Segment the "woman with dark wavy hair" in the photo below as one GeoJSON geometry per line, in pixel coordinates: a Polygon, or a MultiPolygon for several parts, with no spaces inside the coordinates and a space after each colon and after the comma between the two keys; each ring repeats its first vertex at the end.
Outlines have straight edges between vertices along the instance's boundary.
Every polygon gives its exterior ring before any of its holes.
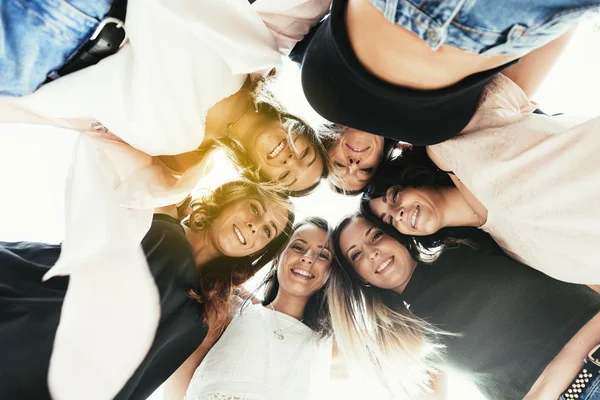
{"type": "Polygon", "coordinates": [[[446,398],[444,380],[447,372],[458,373],[474,383],[484,397],[491,400],[554,399],[600,399],[600,296],[588,287],[555,280],[510,258],[484,233],[471,228],[469,233],[463,232],[469,243],[435,250],[435,262],[431,263],[431,252],[423,254],[420,249],[429,245],[419,243],[421,237],[398,236],[396,231],[388,225],[379,228],[359,214],[344,218],[333,232],[332,239],[337,262],[333,264],[328,293],[329,306],[336,340],[349,368],[370,383],[374,390],[383,389],[380,398],[392,393],[394,398],[421,399],[446,398]]]}
{"type": "MultiPolygon", "coordinates": [[[[292,206],[286,196],[254,184],[240,180],[227,183],[191,203],[191,214],[181,222],[175,206],[156,210],[151,227],[141,243],[151,272],[150,278],[158,288],[161,313],[157,331],[146,355],[132,376],[112,376],[122,381],[122,387],[110,397],[118,399],[145,399],[185,361],[205,338],[208,330],[217,337],[226,326],[231,297],[235,289],[276,256],[289,238],[293,222],[292,206]]],[[[50,399],[47,377],[52,349],[60,345],[55,339],[70,278],[57,276],[42,283],[42,278],[61,253],[61,245],[21,242],[0,244],[0,351],[4,357],[0,367],[0,398],[50,399]]],[[[120,327],[118,318],[111,329],[113,336],[97,338],[90,334],[97,326],[79,326],[78,334],[88,342],[80,359],[80,368],[88,367],[85,358],[95,356],[93,349],[104,341],[112,347],[119,345],[119,337],[125,334],[120,327]]],[[[81,304],[92,317],[97,312],[92,306],[105,302],[101,292],[95,289],[105,278],[97,273],[88,290],[97,297],[94,304],[81,304]]],[[[113,359],[103,367],[108,371],[97,371],[97,380],[107,373],[110,377],[113,364],[122,361],[113,359]]],[[[127,279],[126,275],[109,271],[113,280],[127,279]]],[[[154,301],[140,294],[139,303],[154,301]]],[[[131,310],[130,318],[135,319],[135,312],[144,312],[141,308],[131,310]]],[[[124,288],[134,287],[135,282],[125,282],[124,288]]],[[[115,291],[112,296],[121,296],[115,291]]]]}
{"type": "Polygon", "coordinates": [[[168,382],[165,389],[168,399],[180,399],[184,397],[189,400],[250,399],[264,399],[268,398],[306,400],[320,397],[320,389],[329,379],[332,353],[331,326],[327,306],[326,291],[333,255],[330,240],[330,231],[326,220],[311,217],[295,225],[289,241],[275,259],[272,267],[265,280],[266,294],[263,303],[241,302],[230,315],[232,319],[227,328],[217,342],[208,338],[168,382]]]}
{"type": "Polygon", "coordinates": [[[578,120],[526,113],[532,106],[522,91],[506,78],[501,75],[485,89],[479,112],[463,133],[454,139],[432,146],[417,148],[401,157],[395,165],[381,169],[362,197],[361,209],[368,219],[384,221],[405,235],[426,236],[436,234],[440,238],[447,236],[449,227],[477,227],[490,234],[508,255],[559,280],[590,285],[600,292],[600,253],[591,251],[600,241],[600,186],[594,183],[600,181],[600,170],[598,161],[600,117],[582,123],[578,120]],[[498,86],[511,89],[513,97],[507,100],[497,96],[498,86]]]}

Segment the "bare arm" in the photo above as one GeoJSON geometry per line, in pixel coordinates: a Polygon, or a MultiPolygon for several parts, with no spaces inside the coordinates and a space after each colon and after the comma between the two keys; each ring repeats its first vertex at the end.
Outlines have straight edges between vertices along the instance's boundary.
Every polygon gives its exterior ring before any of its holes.
{"type": "Polygon", "coordinates": [[[164,392],[163,396],[164,400],[183,400],[190,382],[195,371],[208,352],[216,342],[216,338],[209,333],[205,339],[198,348],[168,379],[164,384],[164,392]]]}
{"type": "Polygon", "coordinates": [[[526,55],[516,64],[508,68],[502,72],[504,75],[520,86],[527,96],[531,98],[535,94],[562,53],[572,36],[574,28],[558,38],[542,47],[530,52],[526,55]]]}
{"type": "Polygon", "coordinates": [[[576,335],[572,338],[546,368],[534,384],[525,398],[525,400],[540,400],[558,398],[562,392],[566,389],[582,366],[584,358],[586,357],[590,350],[600,343],[600,313],[599,313],[579,330],[576,335]]]}

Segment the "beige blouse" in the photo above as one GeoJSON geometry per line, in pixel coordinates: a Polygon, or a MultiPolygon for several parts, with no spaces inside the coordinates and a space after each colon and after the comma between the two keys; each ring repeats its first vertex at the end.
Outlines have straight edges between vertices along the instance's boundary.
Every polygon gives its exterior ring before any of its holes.
{"type": "Polygon", "coordinates": [[[531,113],[536,108],[517,85],[500,74],[484,91],[477,111],[469,124],[458,137],[430,148],[433,153],[445,161],[459,179],[488,210],[488,221],[481,227],[512,257],[559,280],[584,284],[600,284],[600,164],[600,117],[589,120],[546,116],[531,113]]]}

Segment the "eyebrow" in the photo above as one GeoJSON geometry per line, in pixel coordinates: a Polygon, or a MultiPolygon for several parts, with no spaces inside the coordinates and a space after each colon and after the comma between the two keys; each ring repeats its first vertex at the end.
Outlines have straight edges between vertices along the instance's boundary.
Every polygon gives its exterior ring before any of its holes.
{"type": "MultiPolygon", "coordinates": [[[[365,237],[367,237],[374,227],[372,225],[367,231],[364,236],[365,237]]],[[[346,252],[346,256],[348,256],[349,251],[356,247],[356,245],[352,245],[346,252]]]]}

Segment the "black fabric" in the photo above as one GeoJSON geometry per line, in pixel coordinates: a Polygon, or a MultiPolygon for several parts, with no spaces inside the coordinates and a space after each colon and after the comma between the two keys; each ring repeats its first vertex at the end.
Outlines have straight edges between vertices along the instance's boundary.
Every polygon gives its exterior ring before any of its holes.
{"type": "MultiPolygon", "coordinates": [[[[53,343],[63,301],[69,282],[68,277],[55,277],[46,282],[41,281],[43,275],[56,261],[60,254],[60,245],[21,242],[15,243],[0,242],[0,400],[29,399],[50,399],[46,380],[53,343]]],[[[182,228],[175,219],[165,215],[155,215],[151,228],[141,243],[160,294],[161,312],[159,326],[149,353],[121,391],[115,398],[120,400],[131,399],[145,400],[157,388],[187,359],[200,344],[206,335],[207,329],[202,322],[202,308],[187,295],[188,290],[195,288],[198,281],[193,253],[182,228]]]]}
{"type": "Polygon", "coordinates": [[[457,135],[467,124],[474,114],[478,99],[484,87],[501,71],[516,61],[504,65],[497,68],[472,75],[452,86],[436,90],[414,90],[387,83],[370,74],[359,62],[353,51],[348,38],[344,17],[347,0],[334,0],[329,18],[319,27],[305,53],[302,65],[302,86],[307,100],[318,113],[329,121],[389,138],[422,146],[440,143],[457,135]]]}
{"type": "Polygon", "coordinates": [[[447,345],[446,362],[450,367],[468,375],[489,400],[521,400],[544,369],[581,327],[600,311],[600,296],[586,286],[566,283],[551,278],[510,258],[483,232],[475,231],[472,236],[479,247],[475,250],[463,244],[457,249],[446,251],[434,265],[418,264],[402,296],[414,314],[427,320],[443,330],[463,334],[459,337],[441,337],[442,342],[447,345]]]}
{"type": "MultiPolygon", "coordinates": [[[[50,74],[45,83],[96,64],[103,59],[116,53],[120,48],[121,43],[125,40],[126,36],[125,29],[113,23],[111,23],[104,26],[96,38],[87,42],[73,55],[69,59],[60,69],[50,74]]],[[[127,8],[127,0],[114,0],[108,13],[105,17],[115,18],[123,22],[125,21],[127,8]]]]}

